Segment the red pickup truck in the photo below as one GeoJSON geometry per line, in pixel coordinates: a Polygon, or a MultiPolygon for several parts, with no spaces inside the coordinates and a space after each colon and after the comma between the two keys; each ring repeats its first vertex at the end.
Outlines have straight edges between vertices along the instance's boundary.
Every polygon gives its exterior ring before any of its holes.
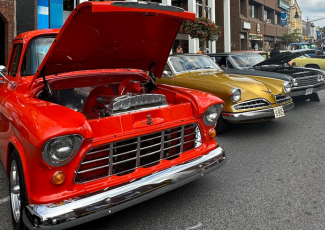
{"type": "Polygon", "coordinates": [[[214,127],[221,112],[224,101],[214,96],[203,92],[182,88],[156,84],[154,78],[161,77],[168,55],[180,26],[183,20],[194,20],[195,15],[180,8],[156,3],[132,2],[85,2],[77,7],[72,13],[61,30],[42,30],[26,32],[17,36],[14,40],[7,68],[0,66],[0,137],[1,159],[8,176],[12,219],[15,229],[35,228],[44,229],[65,229],[111,214],[185,184],[222,166],[225,162],[225,151],[216,143],[214,127]]]}

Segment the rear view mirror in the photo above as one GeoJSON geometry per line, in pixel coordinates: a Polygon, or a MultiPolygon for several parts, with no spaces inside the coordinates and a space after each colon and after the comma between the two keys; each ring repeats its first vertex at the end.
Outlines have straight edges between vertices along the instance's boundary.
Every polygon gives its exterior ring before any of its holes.
{"type": "Polygon", "coordinates": [[[1,65],[0,66],[0,72],[2,75],[6,75],[7,73],[7,68],[5,66],[1,65]]]}

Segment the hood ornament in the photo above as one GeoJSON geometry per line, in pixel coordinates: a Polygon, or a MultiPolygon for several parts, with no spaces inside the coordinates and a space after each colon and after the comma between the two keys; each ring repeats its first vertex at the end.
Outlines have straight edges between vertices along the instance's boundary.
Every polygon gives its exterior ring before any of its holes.
{"type": "Polygon", "coordinates": [[[149,125],[153,124],[153,121],[151,115],[147,115],[147,120],[146,124],[149,125]]]}

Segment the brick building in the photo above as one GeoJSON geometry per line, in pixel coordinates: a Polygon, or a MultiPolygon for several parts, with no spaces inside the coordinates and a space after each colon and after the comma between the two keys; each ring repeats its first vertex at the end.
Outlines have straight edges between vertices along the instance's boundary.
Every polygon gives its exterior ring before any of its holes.
{"type": "Polygon", "coordinates": [[[12,39],[18,34],[23,32],[37,28],[36,20],[37,0],[0,0],[0,65],[6,65],[10,52],[12,39]]]}
{"type": "Polygon", "coordinates": [[[14,0],[0,0],[0,65],[4,65],[8,57],[11,45],[11,40],[14,36],[15,26],[15,7],[14,0]]]}
{"type": "MultiPolygon", "coordinates": [[[[290,6],[288,0],[231,0],[230,12],[231,18],[231,50],[246,50],[253,49],[264,50],[269,47],[273,47],[275,42],[280,42],[284,33],[288,32],[287,28],[281,25],[281,12],[284,10],[290,10],[290,6]]],[[[215,0],[216,4],[216,23],[221,26],[224,24],[223,15],[223,1],[215,0]]],[[[222,36],[217,43],[217,52],[222,52],[224,45],[224,39],[222,36]]]]}

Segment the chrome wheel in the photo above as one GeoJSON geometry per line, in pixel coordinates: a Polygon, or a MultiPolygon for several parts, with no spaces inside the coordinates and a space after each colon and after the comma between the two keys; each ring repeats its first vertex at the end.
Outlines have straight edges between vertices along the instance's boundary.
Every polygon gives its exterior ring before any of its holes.
{"type": "Polygon", "coordinates": [[[10,170],[10,189],[11,203],[13,215],[14,218],[17,223],[20,221],[21,215],[21,210],[20,191],[20,184],[19,180],[18,169],[17,164],[15,160],[12,160],[10,170]]]}

